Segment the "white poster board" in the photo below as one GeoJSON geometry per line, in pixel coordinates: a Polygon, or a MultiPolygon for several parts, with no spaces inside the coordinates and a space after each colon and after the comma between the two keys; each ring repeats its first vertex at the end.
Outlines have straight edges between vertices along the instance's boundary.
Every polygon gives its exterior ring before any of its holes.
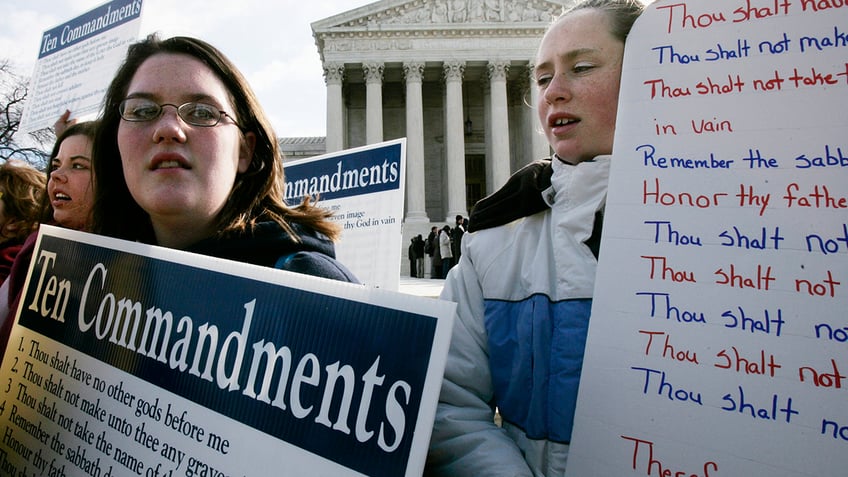
{"type": "Polygon", "coordinates": [[[106,90],[116,71],[126,55],[127,46],[137,40],[142,10],[142,0],[113,0],[45,32],[42,37],[25,108],[22,116],[19,131],[30,132],[51,127],[65,110],[70,110],[75,118],[96,116],[106,90]]]}
{"type": "Polygon", "coordinates": [[[609,191],[595,294],[568,467],[568,476],[751,476],[790,477],[802,475],[840,477],[848,472],[848,193],[848,10],[843,2],[770,0],[656,1],[637,22],[627,42],[609,191]]]}
{"type": "Polygon", "coordinates": [[[291,206],[298,204],[306,194],[317,200],[318,205],[333,212],[335,221],[343,228],[342,237],[335,247],[336,258],[345,265],[366,285],[397,291],[399,287],[403,212],[405,195],[406,157],[406,139],[402,138],[285,163],[286,199],[291,206]]]}
{"type": "Polygon", "coordinates": [[[77,232],[42,225],[17,319],[0,370],[0,476],[265,476],[270,474],[324,476],[420,476],[423,471],[456,304],[77,232]]]}

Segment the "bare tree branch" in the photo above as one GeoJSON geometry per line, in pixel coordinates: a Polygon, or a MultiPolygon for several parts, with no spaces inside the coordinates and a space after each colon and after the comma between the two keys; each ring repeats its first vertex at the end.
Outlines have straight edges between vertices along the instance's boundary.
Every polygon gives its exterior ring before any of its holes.
{"type": "Polygon", "coordinates": [[[8,59],[0,59],[0,159],[4,160],[15,159],[21,160],[43,169],[46,165],[51,147],[55,137],[51,130],[36,131],[21,139],[19,132],[20,124],[28,94],[29,78],[17,74],[8,59]]]}

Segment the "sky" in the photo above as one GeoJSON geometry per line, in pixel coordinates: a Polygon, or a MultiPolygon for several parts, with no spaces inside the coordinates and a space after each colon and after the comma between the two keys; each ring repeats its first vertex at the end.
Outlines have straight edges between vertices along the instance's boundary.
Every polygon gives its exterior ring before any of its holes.
{"type": "MultiPolygon", "coordinates": [[[[370,4],[372,0],[144,0],[139,36],[143,37],[152,32],[160,32],[162,36],[189,35],[208,41],[229,57],[248,79],[280,137],[324,136],[326,132],[326,93],[321,64],[310,23],[370,4]]],[[[31,78],[34,71],[42,33],[109,1],[105,0],[0,0],[0,61],[8,58],[17,74],[31,78]]]]}

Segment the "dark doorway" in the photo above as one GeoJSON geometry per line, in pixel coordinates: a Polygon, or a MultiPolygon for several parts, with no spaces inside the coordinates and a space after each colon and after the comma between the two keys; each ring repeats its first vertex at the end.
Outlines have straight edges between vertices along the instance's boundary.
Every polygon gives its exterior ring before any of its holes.
{"type": "Polygon", "coordinates": [[[485,196],[486,190],[485,154],[468,154],[465,156],[466,190],[466,210],[470,211],[477,202],[485,196]]]}

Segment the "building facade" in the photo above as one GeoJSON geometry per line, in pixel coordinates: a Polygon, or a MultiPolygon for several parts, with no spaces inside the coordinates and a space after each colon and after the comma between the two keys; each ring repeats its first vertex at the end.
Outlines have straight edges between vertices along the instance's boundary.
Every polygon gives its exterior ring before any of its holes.
{"type": "Polygon", "coordinates": [[[426,237],[431,225],[453,224],[456,214],[467,216],[474,202],[502,186],[511,173],[530,161],[549,156],[549,147],[539,127],[535,108],[537,91],[533,79],[533,61],[544,30],[571,0],[383,0],[315,22],[311,26],[324,70],[327,98],[327,120],[326,153],[402,137],[407,137],[407,170],[403,244],[419,232],[426,237]]]}

